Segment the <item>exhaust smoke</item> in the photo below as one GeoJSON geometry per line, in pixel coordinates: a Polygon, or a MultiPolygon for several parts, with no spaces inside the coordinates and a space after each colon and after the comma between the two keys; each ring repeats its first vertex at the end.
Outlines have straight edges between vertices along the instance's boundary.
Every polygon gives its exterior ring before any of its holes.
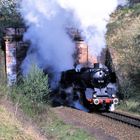
{"type": "Polygon", "coordinates": [[[21,7],[20,11],[23,18],[28,28],[28,29],[24,37],[25,40],[30,40],[31,44],[30,51],[29,49],[28,55],[24,62],[22,66],[23,68],[23,72],[27,73],[31,62],[37,63],[43,69],[48,67],[52,70],[57,72],[73,68],[73,60],[72,55],[74,52],[74,45],[72,41],[66,32],[66,27],[74,27],[82,31],[82,33],[89,47],[89,51],[92,55],[96,55],[96,56],[100,55],[101,50],[106,46],[105,40],[106,26],[108,22],[110,14],[114,11],[118,4],[120,4],[120,0],[91,0],[62,0],[42,0],[38,1],[30,0],[21,0],[21,7]],[[33,60],[31,59],[33,54],[33,60]]]}
{"type": "Polygon", "coordinates": [[[105,40],[106,26],[108,22],[109,18],[109,16],[116,8],[118,4],[118,1],[116,0],[81,0],[83,1],[79,0],[58,0],[61,6],[67,10],[75,11],[74,12],[75,17],[80,21],[78,22],[81,24],[77,25],[77,28],[80,28],[85,39],[89,47],[89,52],[93,55],[98,56],[102,50],[106,45],[105,40]]]}
{"type": "Polygon", "coordinates": [[[65,10],[58,5],[56,1],[52,0],[53,1],[45,0],[36,1],[32,0],[23,0],[21,4],[21,13],[28,28],[26,34],[24,35],[24,39],[26,40],[30,40],[31,44],[30,49],[26,58],[22,65],[23,69],[23,72],[28,72],[28,65],[29,67],[31,63],[37,63],[40,67],[44,69],[48,68],[50,70],[51,68],[51,71],[58,72],[72,68],[73,68],[73,62],[72,55],[74,52],[74,45],[73,43],[67,34],[65,30],[65,26],[69,17],[70,17],[71,13],[65,12],[65,10]]]}
{"type": "MultiPolygon", "coordinates": [[[[28,52],[27,56],[22,65],[23,73],[26,74],[29,70],[32,63],[36,64],[43,69],[47,69],[47,73],[53,73],[52,84],[52,88],[56,86],[54,86],[59,80],[60,76],[60,72],[63,71],[74,68],[73,55],[75,51],[75,44],[67,33],[66,28],[69,27],[75,28],[81,31],[82,36],[84,36],[84,39],[88,45],[90,55],[99,56],[102,50],[102,49],[106,47],[105,36],[107,30],[106,26],[109,20],[109,15],[115,10],[117,6],[121,4],[119,0],[60,0],[41,0],[37,1],[33,0],[21,0],[20,10],[21,14],[28,28],[24,36],[24,40],[30,40],[31,44],[30,48],[28,52]]],[[[76,105],[77,107],[77,102],[76,105]]]]}

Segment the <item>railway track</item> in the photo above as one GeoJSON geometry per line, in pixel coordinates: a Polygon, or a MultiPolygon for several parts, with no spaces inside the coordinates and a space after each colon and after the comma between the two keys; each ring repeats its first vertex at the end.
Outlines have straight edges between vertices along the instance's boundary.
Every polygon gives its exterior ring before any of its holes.
{"type": "Polygon", "coordinates": [[[116,112],[104,112],[100,113],[100,115],[113,119],[127,124],[130,125],[134,126],[135,127],[140,128],[140,118],[136,117],[134,117],[124,114],[116,112]]]}

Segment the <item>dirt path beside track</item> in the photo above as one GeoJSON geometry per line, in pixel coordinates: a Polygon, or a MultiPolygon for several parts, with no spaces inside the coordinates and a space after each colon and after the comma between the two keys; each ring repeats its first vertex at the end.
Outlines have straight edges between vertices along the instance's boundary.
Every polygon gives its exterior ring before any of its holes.
{"type": "Polygon", "coordinates": [[[59,107],[51,109],[57,114],[57,116],[61,119],[63,119],[65,123],[70,124],[79,128],[81,128],[83,129],[92,135],[98,140],[140,140],[140,129],[122,123],[99,115],[95,113],[88,113],[78,110],[70,108],[64,107],[59,107]]]}

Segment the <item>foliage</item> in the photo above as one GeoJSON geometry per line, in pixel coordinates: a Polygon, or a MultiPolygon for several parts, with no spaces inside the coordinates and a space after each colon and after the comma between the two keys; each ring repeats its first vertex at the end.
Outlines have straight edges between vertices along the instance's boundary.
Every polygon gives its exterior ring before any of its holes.
{"type": "Polygon", "coordinates": [[[89,134],[81,129],[77,128],[76,128],[70,125],[65,124],[62,120],[58,119],[55,114],[51,111],[50,111],[48,115],[50,119],[51,120],[44,122],[46,123],[42,123],[43,125],[41,126],[44,131],[49,135],[51,135],[49,136],[53,138],[51,139],[64,140],[95,140],[95,138],[88,135],[89,134]]]}
{"type": "Polygon", "coordinates": [[[37,116],[43,112],[44,111],[44,107],[48,107],[43,105],[45,104],[32,102],[31,101],[27,96],[20,93],[19,94],[19,90],[13,88],[11,92],[10,97],[15,104],[16,104],[17,108],[21,108],[25,114],[26,114],[32,118],[36,118],[36,116],[37,116]]]}
{"type": "Polygon", "coordinates": [[[38,103],[42,102],[46,102],[46,101],[48,98],[50,91],[48,83],[48,76],[44,74],[42,70],[40,69],[35,65],[33,65],[30,70],[30,71],[26,76],[22,78],[22,82],[20,83],[19,88],[23,90],[21,90],[22,94],[25,94],[31,101],[32,102],[38,102],[38,103]],[[45,101],[44,99],[45,97],[45,101]]]}
{"type": "Polygon", "coordinates": [[[124,110],[130,112],[132,112],[136,114],[140,114],[140,103],[135,101],[136,100],[129,100],[125,101],[121,102],[121,103],[118,107],[118,109],[124,110]]]}
{"type": "Polygon", "coordinates": [[[140,23],[139,25],[140,17],[140,11],[139,13],[140,5],[138,4],[135,5],[131,7],[126,7],[123,9],[115,11],[115,12],[112,16],[109,24],[108,25],[108,31],[106,36],[107,42],[107,46],[108,46],[111,53],[111,54],[113,65],[117,75],[120,87],[120,91],[124,98],[124,102],[123,105],[128,108],[128,110],[138,111],[137,106],[138,108],[140,104],[138,104],[134,107],[131,106],[132,102],[134,103],[134,102],[138,103],[140,99],[140,62],[140,23]],[[128,101],[129,102],[131,103],[129,105],[128,101]]]}
{"type": "MultiPolygon", "coordinates": [[[[54,122],[49,126],[50,132],[48,133],[53,133],[54,136],[55,134],[55,138],[56,136],[58,140],[67,140],[65,139],[70,140],[91,140],[91,136],[90,138],[86,133],[87,132],[83,132],[83,130],[77,129],[73,129],[72,126],[64,124],[62,121],[58,121],[58,120],[54,122]]],[[[92,140],[94,140],[93,137],[92,140]]]]}
{"type": "Polygon", "coordinates": [[[140,0],[128,0],[130,4],[130,5],[134,5],[135,4],[140,3],[140,0]]]}
{"type": "Polygon", "coordinates": [[[133,16],[134,15],[139,15],[140,13],[140,3],[138,4],[137,4],[132,7],[134,10],[133,16]]]}
{"type": "Polygon", "coordinates": [[[4,28],[9,27],[19,27],[24,25],[21,18],[20,14],[17,7],[18,7],[18,0],[0,0],[0,40],[2,37],[2,35],[4,28]]]}
{"type": "Polygon", "coordinates": [[[4,106],[0,105],[0,139],[3,140],[26,140],[24,139],[29,140],[33,140],[34,138],[28,134],[25,133],[22,127],[18,121],[14,119],[13,115],[10,112],[8,112],[8,111],[4,106]],[[12,117],[10,116],[12,115],[12,117]]]}
{"type": "Polygon", "coordinates": [[[8,15],[12,14],[12,15],[16,13],[17,0],[0,0],[0,10],[2,14],[10,14],[8,15]]]}
{"type": "Polygon", "coordinates": [[[48,77],[35,65],[34,64],[31,68],[30,72],[28,73],[26,77],[22,77],[20,80],[20,82],[17,86],[12,88],[11,95],[10,95],[18,108],[19,106],[23,111],[25,113],[29,116],[33,118],[36,122],[37,124],[47,136],[49,135],[52,139],[65,140],[65,139],[70,140],[79,140],[77,139],[84,140],[88,140],[93,139],[87,133],[80,129],[72,127],[72,126],[66,124],[57,118],[53,112],[47,108],[46,104],[42,104],[47,101],[48,101],[49,98],[48,98],[50,90],[48,84],[48,77]],[[45,95],[45,99],[44,101],[44,97],[45,95]]]}
{"type": "Polygon", "coordinates": [[[21,77],[18,84],[16,86],[12,87],[12,94],[10,95],[15,103],[17,103],[29,116],[34,117],[43,111],[43,108],[45,103],[49,103],[49,97],[50,89],[48,83],[48,76],[46,75],[44,75],[43,71],[40,69],[35,65],[33,65],[30,70],[30,71],[25,77],[21,77]]]}

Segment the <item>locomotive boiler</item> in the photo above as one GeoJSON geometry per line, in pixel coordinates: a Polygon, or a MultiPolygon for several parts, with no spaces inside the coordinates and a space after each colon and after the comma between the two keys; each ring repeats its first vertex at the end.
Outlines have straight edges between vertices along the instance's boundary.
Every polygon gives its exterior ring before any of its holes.
{"type": "Polygon", "coordinates": [[[115,73],[110,71],[106,66],[99,63],[95,63],[93,67],[83,67],[79,69],[73,69],[66,71],[62,72],[61,80],[60,83],[61,89],[68,89],[66,88],[71,87],[73,88],[72,93],[73,91],[73,97],[79,97],[78,100],[80,100],[81,104],[90,110],[104,110],[108,111],[109,110],[113,111],[116,104],[118,104],[117,91],[116,82],[116,78],[115,73]]]}

